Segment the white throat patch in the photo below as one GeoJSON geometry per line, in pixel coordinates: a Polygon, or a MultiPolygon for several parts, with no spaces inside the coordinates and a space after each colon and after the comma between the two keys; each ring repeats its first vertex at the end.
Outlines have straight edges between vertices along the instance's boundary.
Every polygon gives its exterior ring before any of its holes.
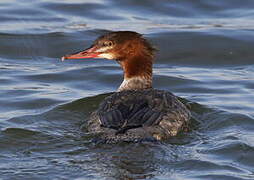
{"type": "Polygon", "coordinates": [[[99,54],[98,57],[107,59],[111,60],[114,59],[114,55],[111,53],[101,53],[103,54],[99,54]]]}
{"type": "Polygon", "coordinates": [[[126,77],[120,86],[117,91],[130,90],[144,89],[151,88],[152,86],[152,79],[148,79],[143,77],[132,77],[134,78],[129,78],[127,79],[126,77]]]}

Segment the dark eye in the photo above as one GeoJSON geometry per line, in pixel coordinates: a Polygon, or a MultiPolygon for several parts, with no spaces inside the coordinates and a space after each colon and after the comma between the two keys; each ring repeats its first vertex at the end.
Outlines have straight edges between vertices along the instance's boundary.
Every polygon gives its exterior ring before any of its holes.
{"type": "Polygon", "coordinates": [[[113,44],[113,42],[111,41],[105,41],[103,44],[103,46],[112,46],[113,44]]]}

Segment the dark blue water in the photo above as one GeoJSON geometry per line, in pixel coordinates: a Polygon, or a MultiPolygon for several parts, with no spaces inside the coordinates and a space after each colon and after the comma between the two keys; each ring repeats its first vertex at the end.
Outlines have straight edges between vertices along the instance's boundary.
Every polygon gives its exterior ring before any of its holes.
{"type": "Polygon", "coordinates": [[[77,0],[50,1],[6,0],[1,0],[0,5],[0,170],[0,179],[74,179],[78,180],[89,179],[181,179],[241,180],[254,179],[254,28],[254,0],[185,0],[181,1],[173,0],[142,1],[128,0],[124,1],[104,0],[87,1],[77,0]],[[76,60],[60,62],[60,56],[86,48],[99,36],[107,32],[117,30],[131,30],[141,33],[159,49],[154,66],[154,88],[172,91],[189,104],[193,115],[191,131],[179,135],[163,143],[117,144],[113,145],[95,144],[91,142],[92,136],[80,128],[88,116],[109,93],[115,91],[122,81],[122,72],[118,64],[112,61],[100,60],[76,60]]]}

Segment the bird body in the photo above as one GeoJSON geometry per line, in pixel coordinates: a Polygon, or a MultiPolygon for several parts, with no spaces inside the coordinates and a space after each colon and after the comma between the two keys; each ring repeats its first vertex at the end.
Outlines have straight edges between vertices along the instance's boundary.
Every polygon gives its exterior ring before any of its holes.
{"type": "Polygon", "coordinates": [[[166,91],[153,89],[146,89],[144,90],[130,90],[117,92],[108,97],[101,103],[96,111],[92,113],[87,127],[89,132],[93,132],[100,133],[100,139],[110,142],[129,141],[127,142],[149,140],[164,140],[172,136],[174,136],[188,126],[188,122],[190,118],[190,114],[186,107],[178,100],[178,98],[171,93],[166,91]]]}

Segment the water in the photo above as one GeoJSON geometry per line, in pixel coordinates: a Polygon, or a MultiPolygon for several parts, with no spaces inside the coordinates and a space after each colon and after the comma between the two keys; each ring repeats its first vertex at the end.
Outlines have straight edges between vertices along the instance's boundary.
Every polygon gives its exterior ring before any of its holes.
{"type": "Polygon", "coordinates": [[[254,1],[250,0],[187,0],[179,1],[173,0],[141,1],[129,0],[123,1],[103,0],[86,1],[76,0],[51,1],[1,0],[0,5],[0,152],[0,179],[117,179],[189,179],[216,179],[241,180],[254,179],[254,81],[253,49],[254,45],[254,1]],[[102,60],[73,60],[61,62],[60,57],[66,54],[77,51],[89,46],[97,37],[110,30],[132,30],[143,34],[159,49],[154,67],[154,87],[170,91],[181,97],[190,104],[193,117],[191,131],[178,136],[162,143],[123,144],[109,145],[92,143],[90,135],[80,129],[87,116],[95,109],[102,99],[117,89],[122,80],[122,72],[117,62],[102,60]]]}

